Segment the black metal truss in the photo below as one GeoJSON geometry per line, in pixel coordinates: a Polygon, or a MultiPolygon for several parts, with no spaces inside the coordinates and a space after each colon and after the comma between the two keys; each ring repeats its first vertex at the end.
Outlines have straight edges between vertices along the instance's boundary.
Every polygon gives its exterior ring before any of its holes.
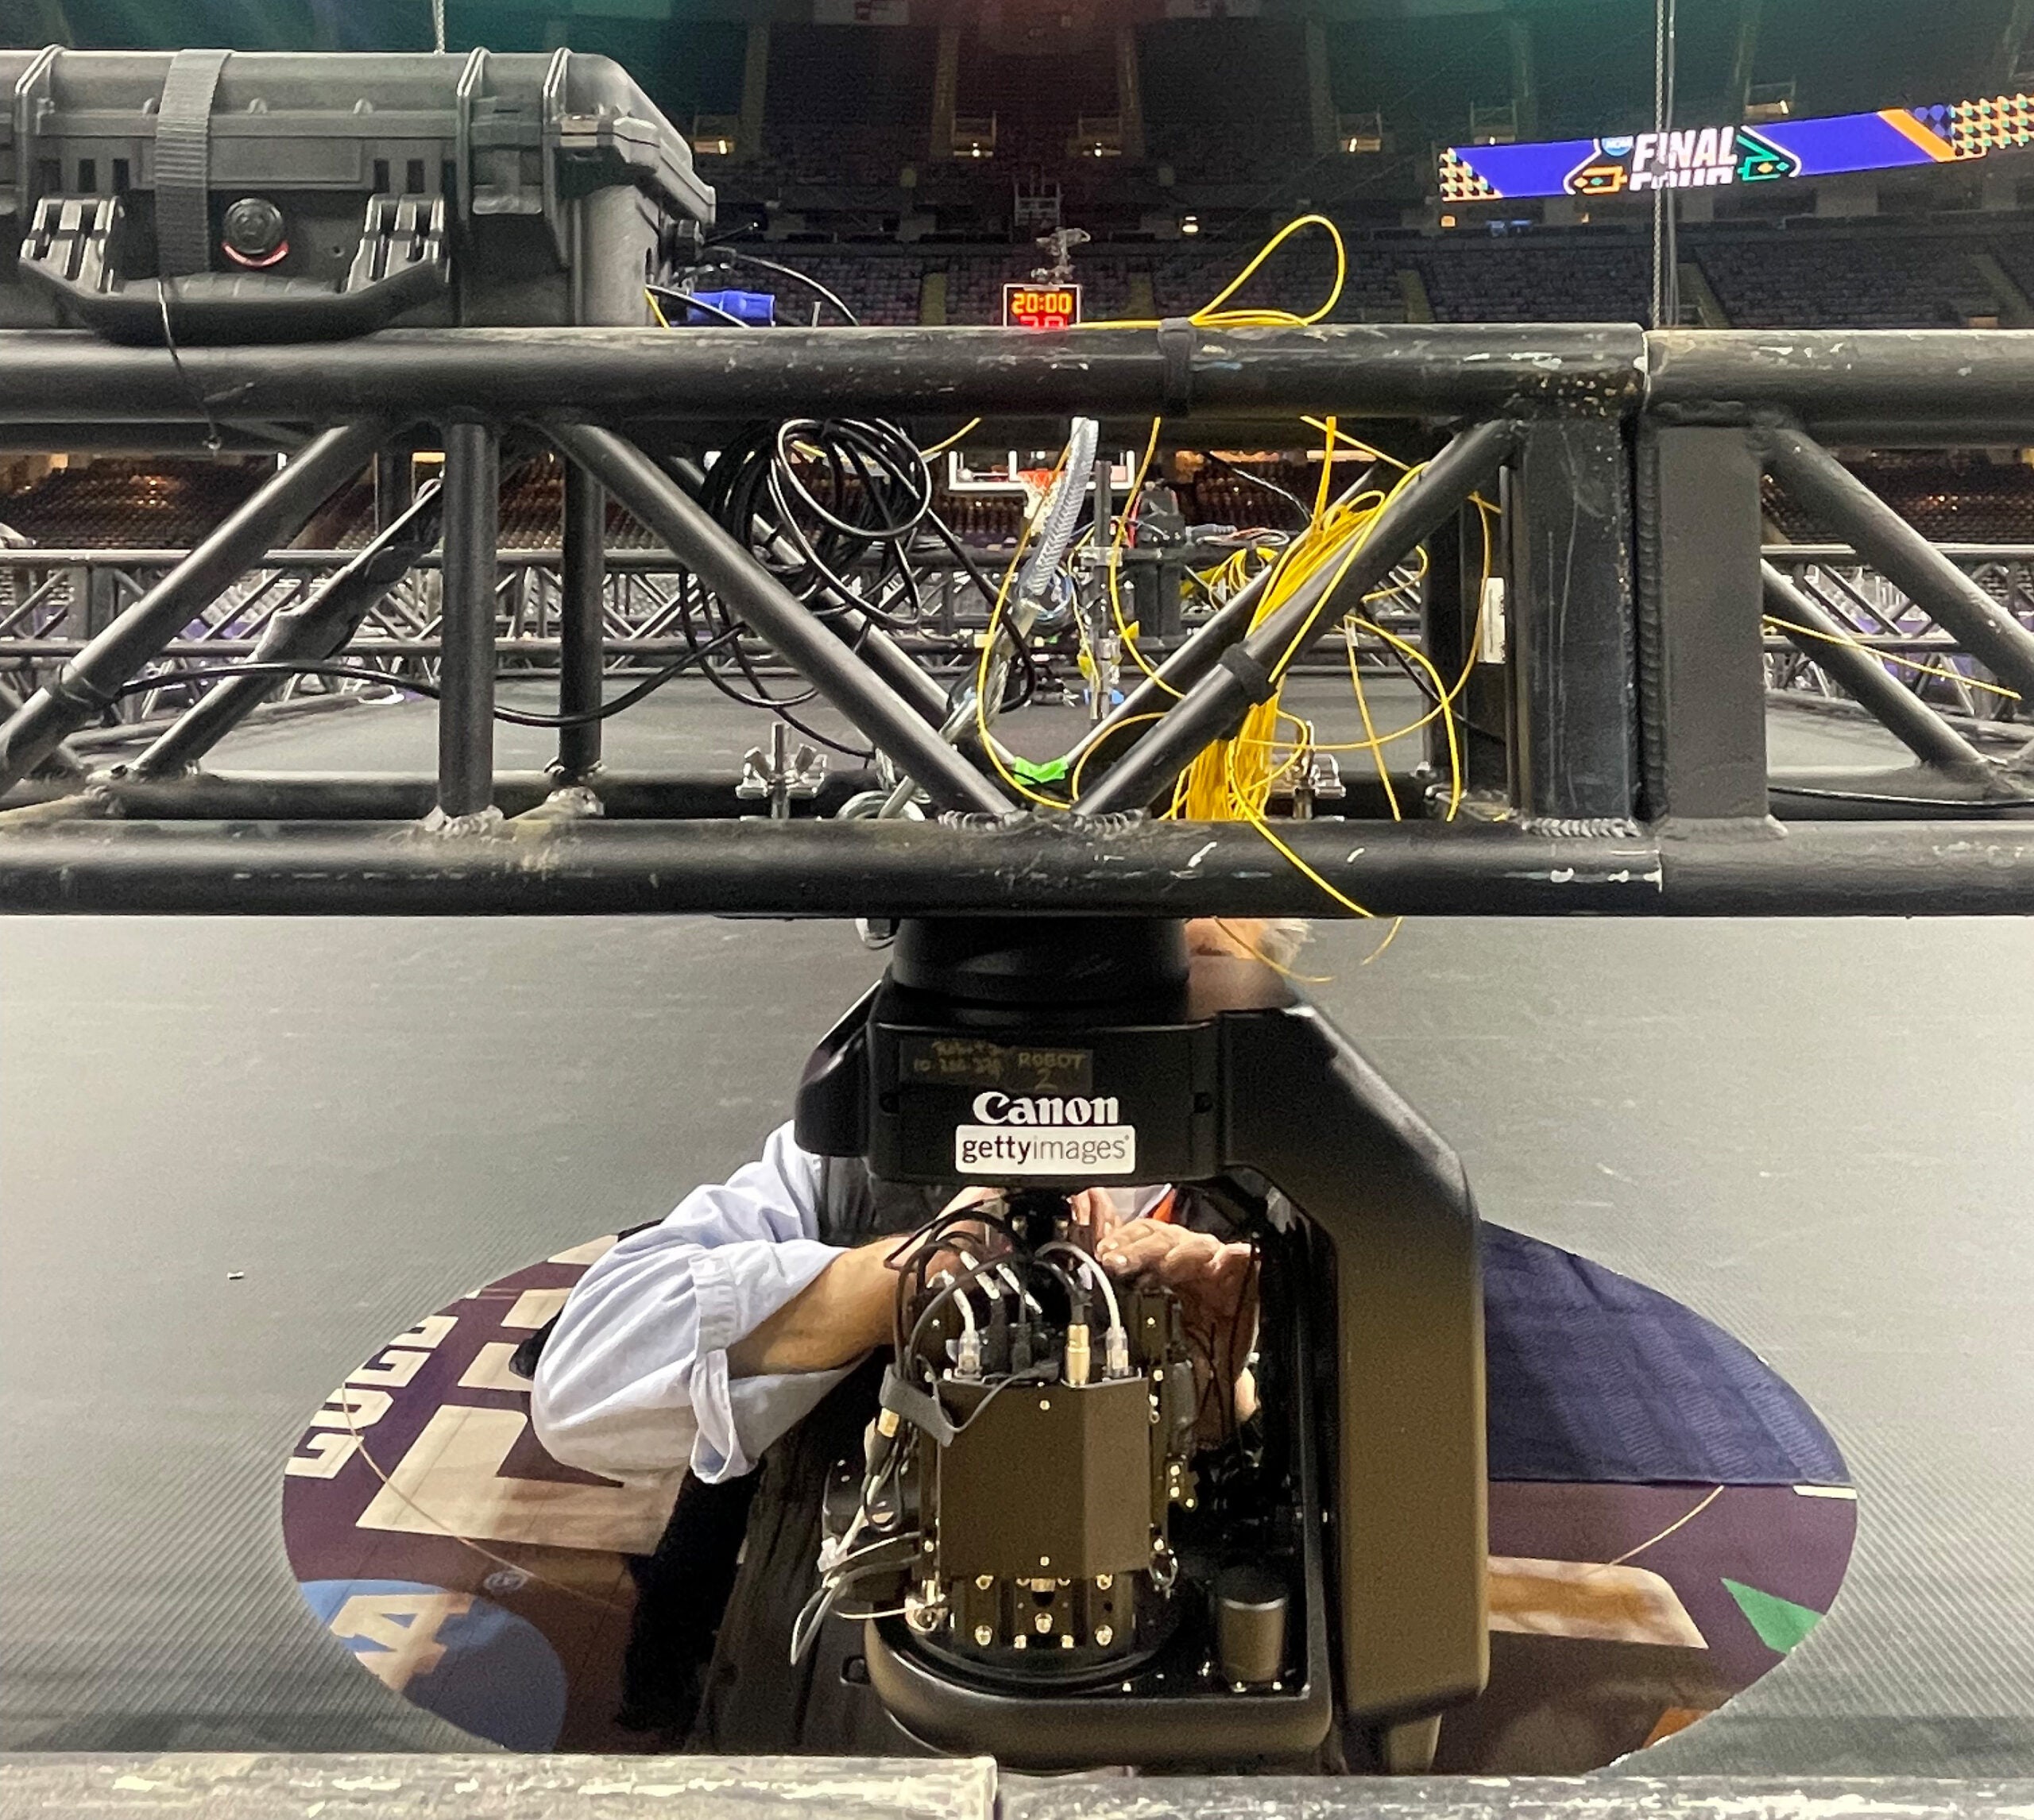
{"type": "MultiPolygon", "coordinates": [[[[203,408],[228,423],[291,426],[311,439],[230,520],[84,642],[0,728],[0,907],[23,909],[592,912],[659,909],[817,915],[1104,910],[1135,914],[1890,914],[2034,911],[2034,793],[2022,769],[1987,759],[1864,651],[1950,639],[2007,688],[2034,701],[2034,637],[2016,612],[1850,478],[1816,439],[1844,433],[1936,442],[2034,441],[2034,338],[2010,331],[1765,337],[1589,326],[1204,330],[1041,337],[996,330],[787,331],[771,336],[574,330],[405,331],[331,346],[144,350],[39,331],[0,335],[0,422],[59,446],[65,424],[180,424],[203,408]],[[1438,647],[1480,659],[1468,699],[1506,721],[1501,751],[1483,727],[1475,775],[1506,790],[1457,822],[1296,821],[1264,829],[1145,820],[1178,775],[1344,609],[1319,588],[1254,628],[1247,600],[1208,620],[1092,740],[1088,790],[1070,810],[1038,812],[940,729],[945,692],[878,629],[806,609],[698,505],[663,457],[718,423],[802,413],[831,412],[1038,420],[1072,412],[1182,419],[1198,433],[1321,411],[1421,423],[1440,452],[1375,522],[1345,582],[1362,596],[1441,539],[1455,543],[1425,601],[1438,647]],[[563,728],[553,779],[586,786],[565,798],[495,774],[489,713],[501,647],[494,485],[501,437],[536,431],[573,464],[552,638],[565,708],[583,713],[613,647],[601,612],[609,565],[595,536],[604,497],[618,497],[748,631],[817,688],[951,817],[915,825],[738,821],[698,779],[609,779],[586,725],[563,728]],[[237,652],[249,636],[216,605],[340,485],[421,418],[447,450],[440,615],[408,643],[439,660],[441,763],[432,790],[333,778],[294,786],[189,771],[259,687],[226,682],[188,712],[137,779],[81,779],[67,744],[199,624],[237,652]],[[1766,616],[1792,620],[1794,644],[1838,640],[1816,660],[1904,740],[1918,763],[1870,786],[1765,778],[1766,616]],[[1768,466],[1925,616],[1925,629],[1824,615],[1758,550],[1757,484],[1768,466]],[[1493,694],[1456,525],[1471,497],[1502,500],[1502,689],[1493,694]]],[[[422,554],[385,538],[373,563],[329,579],[253,636],[289,653],[329,647],[422,554]]]]}

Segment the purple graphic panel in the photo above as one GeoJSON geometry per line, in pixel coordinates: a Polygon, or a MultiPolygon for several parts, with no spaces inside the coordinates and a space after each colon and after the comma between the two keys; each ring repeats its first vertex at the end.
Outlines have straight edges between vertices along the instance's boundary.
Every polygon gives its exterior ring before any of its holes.
{"type": "Polygon", "coordinates": [[[2034,143],[2034,96],[2017,95],[1823,118],[1702,126],[1582,140],[1452,147],[1440,154],[1439,188],[1443,202],[1613,195],[1662,189],[1734,185],[1965,160],[2034,143]]]}

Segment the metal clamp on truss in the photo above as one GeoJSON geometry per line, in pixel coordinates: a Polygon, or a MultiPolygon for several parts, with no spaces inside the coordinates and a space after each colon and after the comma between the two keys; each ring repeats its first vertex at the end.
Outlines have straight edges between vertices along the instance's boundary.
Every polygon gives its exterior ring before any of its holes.
{"type": "Polygon", "coordinates": [[[1312,819],[1319,802],[1341,801],[1348,794],[1334,754],[1314,751],[1296,763],[1290,783],[1291,815],[1294,820],[1312,819]]]}
{"type": "Polygon", "coordinates": [[[768,748],[752,748],[744,755],[742,777],[735,790],[739,800],[767,801],[771,820],[789,819],[793,800],[810,800],[818,795],[825,781],[828,763],[825,755],[802,742],[795,748],[790,747],[788,727],[781,721],[771,724],[768,748]]]}
{"type": "Polygon", "coordinates": [[[443,197],[381,194],[369,198],[357,250],[342,285],[263,272],[198,272],[174,277],[122,276],[121,265],[137,261],[121,197],[52,195],[39,203],[19,257],[21,276],[55,295],[63,314],[112,341],[136,344],[180,343],[216,345],[342,339],[369,333],[447,290],[450,282],[443,197]]]}

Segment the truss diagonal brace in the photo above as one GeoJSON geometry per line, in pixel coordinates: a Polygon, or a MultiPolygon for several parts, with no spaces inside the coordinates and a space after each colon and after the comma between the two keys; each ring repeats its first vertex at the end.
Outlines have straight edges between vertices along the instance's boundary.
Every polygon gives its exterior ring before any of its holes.
{"type": "MultiPolygon", "coordinates": [[[[1251,629],[1260,600],[1278,572],[1275,565],[1261,570],[1142,681],[1068,755],[1069,761],[1078,771],[1099,748],[1114,744],[1117,759],[1166,709],[1209,672],[1251,629]]],[[[1335,504],[1345,507],[1369,488],[1376,471],[1374,464],[1336,498],[1335,504]]],[[[1108,756],[1095,767],[1097,779],[1108,767],[1108,756]]]]}
{"type": "MultiPolygon", "coordinates": [[[[320,662],[338,655],[354,636],[362,620],[435,544],[440,512],[436,483],[429,483],[426,491],[392,524],[315,590],[307,601],[276,614],[252,654],[251,663],[320,662]]],[[[223,678],[211,687],[152,744],[133,763],[133,773],[141,777],[172,776],[191,770],[287,679],[273,674],[223,678]]]]}
{"type": "Polygon", "coordinates": [[[273,547],[287,543],[338,486],[362,469],[390,431],[386,420],[370,419],[327,431],[301,450],[157,583],[137,599],[0,727],[0,794],[28,774],[66,737],[91,722],[118,698],[118,692],[188,624],[273,547]]]}
{"type": "Polygon", "coordinates": [[[1754,432],[1754,446],[1792,500],[1854,544],[1862,557],[1943,627],[1963,648],[2028,702],[2034,702],[2034,634],[1812,438],[1788,425],[1773,425],[1754,432]]]}
{"type": "Polygon", "coordinates": [[[1285,605],[1228,650],[1182,697],[1079,806],[1096,814],[1143,808],[1162,794],[1211,741],[1227,736],[1252,702],[1268,697],[1279,676],[1333,620],[1332,601],[1346,593],[1359,602],[1421,541],[1455,512],[1492,475],[1516,445],[1519,426],[1506,419],[1480,423],[1455,436],[1409,486],[1381,510],[1351,561],[1324,563],[1285,605]]]}
{"type": "Polygon", "coordinates": [[[1920,697],[1889,674],[1879,658],[1857,644],[1850,628],[1769,562],[1761,562],[1761,575],[1765,603],[1780,628],[1800,651],[1821,668],[1924,763],[1974,776],[1986,774],[1991,768],[1982,754],[1920,697]]]}
{"type": "Polygon", "coordinates": [[[580,464],[659,537],[698,578],[944,808],[1002,814],[1015,806],[1009,798],[945,742],[918,713],[750,556],[717,520],[636,446],[609,431],[582,424],[546,423],[543,429],[568,458],[580,464]]]}

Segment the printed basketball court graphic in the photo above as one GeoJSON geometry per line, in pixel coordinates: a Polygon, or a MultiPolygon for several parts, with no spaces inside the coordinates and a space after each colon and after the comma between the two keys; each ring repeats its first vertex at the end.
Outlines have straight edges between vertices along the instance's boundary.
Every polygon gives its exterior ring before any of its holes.
{"type": "MultiPolygon", "coordinates": [[[[1835,1445],[1799,1397],[1746,1348],[1682,1304],[1572,1254],[1500,1227],[1484,1229],[1491,1421],[1491,1682],[1482,1699],[1445,1718],[1437,1768],[1457,1773],[1572,1773],[1599,1767],[1697,1721],[1780,1664],[1828,1609],[1839,1588],[1855,1532],[1855,1500],[1835,1445]]],[[[624,1658],[636,1593],[630,1558],[650,1553],[665,1525],[675,1486],[628,1489],[559,1465],[536,1443],[512,1357],[613,1240],[603,1237],[512,1274],[423,1319],[361,1365],[325,1402],[284,1466],[284,1544],[314,1621],[393,1692],[480,1737],[518,1751],[640,1752],[665,1748],[662,1737],[624,1728],[624,1658]]]]}

